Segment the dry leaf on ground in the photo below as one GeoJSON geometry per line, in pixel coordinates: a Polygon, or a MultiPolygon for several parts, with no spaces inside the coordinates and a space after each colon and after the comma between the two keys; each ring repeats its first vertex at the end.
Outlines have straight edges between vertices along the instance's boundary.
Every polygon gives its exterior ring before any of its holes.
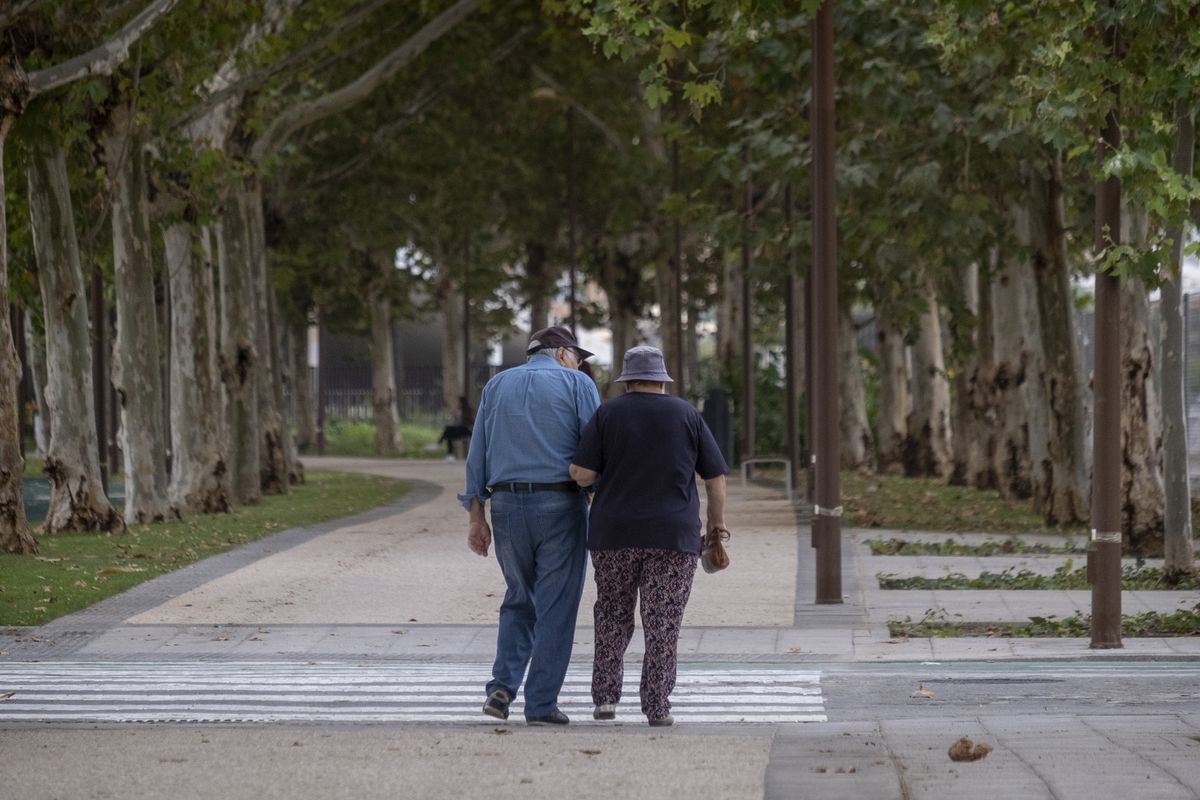
{"type": "Polygon", "coordinates": [[[980,743],[975,745],[969,737],[961,737],[948,749],[948,755],[952,761],[961,762],[967,762],[980,760],[986,757],[993,749],[991,745],[980,743]]]}
{"type": "Polygon", "coordinates": [[[917,698],[934,699],[934,694],[932,691],[924,689],[923,684],[919,682],[918,685],[918,689],[913,692],[909,697],[917,698]]]}

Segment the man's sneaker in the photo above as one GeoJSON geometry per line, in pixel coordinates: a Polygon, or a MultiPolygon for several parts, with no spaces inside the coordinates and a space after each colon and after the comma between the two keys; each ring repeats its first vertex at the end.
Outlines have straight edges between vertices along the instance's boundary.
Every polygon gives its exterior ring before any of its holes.
{"type": "Polygon", "coordinates": [[[596,720],[611,720],[615,719],[615,704],[602,704],[595,707],[593,714],[593,718],[596,720]]]}
{"type": "Polygon", "coordinates": [[[527,724],[531,726],[564,726],[569,724],[569,718],[556,707],[553,711],[545,715],[526,717],[527,724]]]}
{"type": "Polygon", "coordinates": [[[509,715],[509,708],[512,698],[508,691],[502,688],[497,688],[491,692],[484,704],[482,710],[484,714],[503,720],[507,719],[509,715]]]}
{"type": "Polygon", "coordinates": [[[651,727],[664,727],[673,725],[673,717],[669,714],[664,717],[658,718],[651,718],[647,721],[651,727]]]}

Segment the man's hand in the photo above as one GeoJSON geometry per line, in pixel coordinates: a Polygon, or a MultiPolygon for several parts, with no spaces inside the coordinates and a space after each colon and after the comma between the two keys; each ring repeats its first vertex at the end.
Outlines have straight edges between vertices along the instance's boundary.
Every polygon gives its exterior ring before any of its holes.
{"type": "Polygon", "coordinates": [[[469,528],[467,542],[470,550],[480,556],[487,556],[492,537],[490,528],[487,522],[481,519],[479,520],[472,520],[469,524],[469,528]]]}

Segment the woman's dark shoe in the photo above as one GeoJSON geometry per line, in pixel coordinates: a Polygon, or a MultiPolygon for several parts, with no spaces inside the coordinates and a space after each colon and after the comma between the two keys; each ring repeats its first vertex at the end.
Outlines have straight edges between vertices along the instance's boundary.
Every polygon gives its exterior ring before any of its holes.
{"type": "Polygon", "coordinates": [[[593,718],[596,720],[615,720],[615,704],[602,704],[594,707],[593,718]]]}
{"type": "Polygon", "coordinates": [[[564,726],[569,724],[569,718],[556,707],[551,713],[544,715],[526,717],[527,724],[531,726],[564,726]]]}
{"type": "Polygon", "coordinates": [[[673,717],[669,714],[664,717],[658,718],[651,718],[647,721],[651,727],[665,727],[673,725],[673,717]]]}
{"type": "Polygon", "coordinates": [[[497,688],[491,692],[484,704],[482,710],[484,714],[503,720],[507,720],[509,713],[509,708],[512,698],[508,691],[502,688],[497,688]]]}

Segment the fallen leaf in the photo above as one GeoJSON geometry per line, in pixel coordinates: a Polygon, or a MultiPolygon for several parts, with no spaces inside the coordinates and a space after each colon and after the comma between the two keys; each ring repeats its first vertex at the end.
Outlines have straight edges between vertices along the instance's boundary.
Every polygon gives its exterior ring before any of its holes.
{"type": "Polygon", "coordinates": [[[504,728],[494,728],[493,732],[498,735],[507,735],[511,733],[511,730],[504,728]]]}
{"type": "Polygon", "coordinates": [[[581,749],[579,752],[586,755],[593,756],[601,754],[601,750],[581,749]]]}
{"type": "Polygon", "coordinates": [[[918,685],[918,689],[911,694],[910,697],[917,698],[934,699],[934,694],[932,691],[924,689],[923,684],[919,682],[918,685]]]}
{"type": "Polygon", "coordinates": [[[6,701],[12,698],[15,694],[15,692],[11,691],[0,695],[0,702],[6,701]]]}
{"type": "Polygon", "coordinates": [[[980,760],[986,757],[992,750],[992,746],[984,743],[976,744],[968,737],[961,737],[948,749],[948,755],[952,761],[961,762],[967,762],[980,760]]]}
{"type": "Polygon", "coordinates": [[[788,648],[786,652],[791,653],[798,653],[802,652],[801,648],[798,646],[788,648]]]}
{"type": "Polygon", "coordinates": [[[35,556],[34,559],[38,561],[49,563],[59,563],[63,561],[62,557],[52,557],[35,556]]]}
{"type": "Polygon", "coordinates": [[[145,570],[141,568],[137,567],[108,566],[98,571],[97,575],[137,573],[145,570]]]}

